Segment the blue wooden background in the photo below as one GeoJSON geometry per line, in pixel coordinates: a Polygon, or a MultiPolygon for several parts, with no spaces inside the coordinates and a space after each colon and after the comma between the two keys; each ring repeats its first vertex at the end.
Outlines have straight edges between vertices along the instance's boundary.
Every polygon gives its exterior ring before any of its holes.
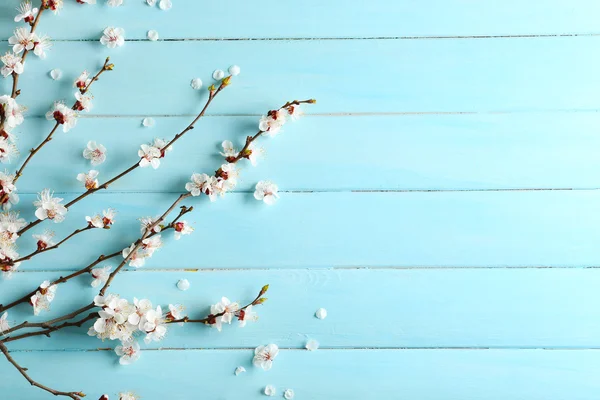
{"type": "MultiPolygon", "coordinates": [[[[133,163],[138,145],[154,136],[170,137],[189,122],[206,95],[189,89],[190,78],[199,77],[208,83],[213,70],[239,64],[243,72],[218,99],[195,130],[178,143],[158,171],[140,170],[72,209],[66,223],[53,226],[60,235],[80,225],[84,216],[112,205],[120,211],[114,230],[77,236],[61,250],[38,256],[10,281],[0,282],[0,302],[19,296],[44,280],[85,266],[102,251],[113,251],[138,237],[138,217],[159,214],[181,189],[192,171],[213,171],[219,162],[218,147],[223,138],[240,142],[255,129],[260,114],[293,98],[318,98],[309,116],[266,145],[268,156],[257,168],[245,167],[239,190],[213,204],[194,199],[196,233],[177,242],[171,241],[140,271],[122,273],[113,289],[127,297],[150,297],[154,303],[180,302],[192,313],[202,314],[223,295],[245,302],[264,283],[272,284],[268,304],[260,308],[260,323],[218,332],[201,326],[173,327],[165,342],[153,343],[134,366],[121,367],[109,345],[87,336],[85,328],[14,343],[9,347],[35,378],[60,390],[84,390],[93,400],[103,393],[133,390],[145,400],[224,399],[260,399],[266,383],[295,390],[297,399],[487,399],[598,399],[600,366],[600,211],[600,115],[600,5],[594,0],[308,0],[284,3],[265,0],[216,2],[177,0],[169,12],[146,6],[142,0],[126,0],[125,7],[79,6],[70,1],[59,17],[45,16],[39,29],[58,39],[46,61],[28,59],[20,101],[29,106],[28,118],[18,131],[22,151],[43,139],[51,124],[41,117],[54,99],[72,97],[72,80],[83,69],[94,70],[108,54],[118,66],[94,87],[95,107],[70,134],[61,134],[35,158],[19,185],[24,215],[31,219],[34,194],[46,185],[70,199],[82,191],[74,176],[88,167],[80,152],[89,139],[106,145],[110,160],[98,169],[107,178],[133,163]],[[251,369],[252,348],[272,341],[283,349],[270,372],[251,369]],[[252,199],[252,185],[266,177],[278,183],[283,192],[278,205],[268,208],[252,199]],[[97,41],[107,25],[124,27],[128,41],[123,48],[108,50],[97,41]],[[180,278],[189,278],[193,289],[181,293],[174,285],[180,278]],[[317,339],[322,347],[314,353],[303,349],[307,338],[317,339]],[[149,130],[139,124],[144,116],[154,116],[157,125],[149,130]],[[317,308],[326,307],[330,316],[321,322],[313,316],[317,308]],[[60,82],[47,77],[53,67],[65,72],[60,82]],[[158,30],[161,41],[146,41],[148,29],[158,30]],[[239,364],[249,371],[237,377],[232,373],[239,364]]],[[[12,318],[44,319],[88,302],[94,293],[87,277],[60,288],[51,313],[31,318],[27,305],[10,314],[12,318]]],[[[0,360],[0,399],[43,400],[50,396],[29,386],[4,360],[0,360]]],[[[10,37],[15,0],[0,3],[0,39],[10,37]]],[[[3,80],[0,92],[6,92],[10,82],[3,80]]]]}

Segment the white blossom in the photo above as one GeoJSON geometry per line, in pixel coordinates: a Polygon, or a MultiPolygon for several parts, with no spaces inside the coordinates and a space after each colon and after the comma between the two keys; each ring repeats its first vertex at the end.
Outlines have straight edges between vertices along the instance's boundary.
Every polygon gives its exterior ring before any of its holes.
{"type": "Polygon", "coordinates": [[[12,142],[8,140],[3,137],[0,137],[0,162],[7,163],[11,162],[14,157],[19,154],[17,147],[12,142]]]}
{"type": "Polygon", "coordinates": [[[283,397],[287,400],[292,400],[294,398],[295,394],[293,390],[291,389],[285,389],[283,397]]]}
{"type": "Polygon", "coordinates": [[[166,153],[170,152],[173,150],[173,146],[170,146],[166,147],[169,143],[166,139],[155,138],[153,142],[152,146],[158,149],[161,153],[161,157],[165,157],[166,153]]]}
{"type": "Polygon", "coordinates": [[[152,166],[153,169],[157,169],[160,165],[160,161],[161,153],[160,149],[150,145],[146,144],[142,144],[140,150],[138,150],[138,156],[141,158],[139,163],[140,167],[152,166]]]}
{"type": "Polygon", "coordinates": [[[67,132],[75,126],[77,121],[77,116],[76,112],[72,109],[68,107],[62,102],[55,102],[52,109],[46,113],[46,118],[49,120],[55,120],[59,124],[63,125],[63,132],[67,132]]]}
{"type": "Polygon", "coordinates": [[[179,221],[174,224],[174,236],[175,240],[179,240],[180,239],[182,235],[187,235],[191,234],[194,230],[194,228],[189,225],[187,221],[183,220],[184,221],[179,221]]]}
{"type": "MultiPolygon", "coordinates": [[[[180,320],[185,317],[184,312],[185,308],[181,305],[177,304],[173,305],[174,304],[170,304],[168,305],[169,311],[166,316],[166,321],[171,321],[180,320]]],[[[184,323],[180,323],[181,326],[184,323]]]]}
{"type": "Polygon", "coordinates": [[[15,243],[18,237],[18,233],[27,223],[25,219],[19,217],[19,212],[11,211],[7,211],[0,213],[0,245],[15,243]]]}
{"type": "Polygon", "coordinates": [[[53,237],[55,236],[55,232],[48,230],[47,230],[40,234],[36,234],[32,235],[35,240],[36,240],[37,249],[39,250],[43,250],[54,245],[53,237]]]}
{"type": "Polygon", "coordinates": [[[291,119],[294,121],[298,119],[304,115],[304,113],[300,106],[301,105],[297,105],[293,104],[288,107],[287,106],[288,115],[289,113],[291,119]]]}
{"type": "Polygon", "coordinates": [[[38,37],[33,50],[34,54],[43,60],[46,59],[47,53],[46,55],[46,50],[50,49],[52,47],[52,43],[50,37],[46,35],[45,35],[38,37]]]}
{"type": "Polygon", "coordinates": [[[123,28],[108,27],[103,31],[103,35],[100,40],[101,44],[105,45],[109,48],[113,48],[122,46],[125,42],[124,36],[124,32],[123,28]]]}
{"type": "Polygon", "coordinates": [[[123,5],[123,0],[107,0],[107,4],[112,7],[117,7],[123,5]]]}
{"type": "Polygon", "coordinates": [[[111,266],[104,266],[106,267],[101,267],[92,269],[90,273],[94,279],[92,280],[91,285],[93,288],[97,287],[101,284],[102,284],[106,283],[110,275],[110,272],[112,268],[111,266]]]}
{"type": "Polygon", "coordinates": [[[153,252],[162,247],[161,235],[159,234],[142,240],[142,246],[141,246],[148,255],[148,256],[152,256],[153,252]]]}
{"type": "Polygon", "coordinates": [[[8,43],[13,46],[12,51],[16,54],[20,54],[25,50],[29,51],[33,49],[38,39],[37,35],[35,33],[31,33],[29,29],[25,27],[19,27],[14,31],[13,36],[8,39],[8,43]]]}
{"type": "Polygon", "coordinates": [[[268,116],[262,116],[259,122],[259,127],[260,131],[264,132],[268,136],[273,137],[280,133],[282,128],[286,121],[286,115],[289,113],[284,109],[283,109],[269,111],[268,116]]]}
{"type": "Polygon", "coordinates": [[[276,388],[272,385],[267,385],[264,389],[264,393],[267,397],[268,396],[272,397],[276,395],[276,388]]]}
{"type": "Polygon", "coordinates": [[[261,368],[266,371],[270,370],[272,367],[273,361],[278,354],[279,350],[278,346],[274,344],[270,344],[266,346],[260,346],[255,349],[255,354],[253,360],[254,365],[261,368]]]}
{"type": "Polygon", "coordinates": [[[190,83],[191,87],[195,90],[200,90],[203,84],[202,80],[199,78],[193,78],[190,83]]]}
{"type": "Polygon", "coordinates": [[[74,83],[74,87],[78,88],[81,91],[86,89],[87,87],[91,82],[90,73],[86,70],[84,70],[80,76],[76,79],[74,83]]]}
{"type": "Polygon", "coordinates": [[[14,128],[23,123],[24,119],[23,112],[25,111],[25,107],[18,105],[15,99],[8,95],[0,96],[0,115],[4,115],[5,120],[4,125],[9,129],[14,128]]]}
{"type": "Polygon", "coordinates": [[[316,318],[323,320],[324,319],[327,317],[327,310],[324,308],[319,308],[316,312],[315,314],[316,318]]]}
{"type": "Polygon", "coordinates": [[[64,5],[64,1],[62,0],[47,0],[47,7],[51,10],[56,14],[62,9],[64,5]]]}
{"type": "Polygon", "coordinates": [[[92,108],[92,101],[93,97],[91,95],[83,94],[79,91],[78,91],[74,94],[76,99],[75,108],[75,109],[79,111],[84,111],[89,112],[92,108]]]}
{"type": "Polygon", "coordinates": [[[159,8],[162,10],[168,10],[172,8],[172,1],[170,0],[160,0],[159,4],[159,8]]]}
{"type": "Polygon", "coordinates": [[[223,314],[215,318],[215,322],[212,326],[216,327],[218,331],[222,331],[222,324],[231,324],[233,318],[235,314],[240,308],[239,304],[235,302],[231,302],[227,297],[222,297],[221,301],[216,304],[211,306],[211,310],[210,311],[212,315],[223,314]]]}
{"type": "Polygon", "coordinates": [[[38,291],[30,299],[30,303],[33,307],[34,315],[38,315],[43,310],[49,310],[50,306],[50,303],[54,300],[57,287],[56,285],[52,285],[49,281],[44,281],[39,287],[38,291]]]}
{"type": "Polygon", "coordinates": [[[86,215],[86,220],[90,226],[97,228],[105,229],[109,229],[109,228],[114,222],[116,211],[110,208],[106,210],[103,210],[102,215],[98,214],[92,217],[86,215]]]}
{"type": "Polygon", "coordinates": [[[38,11],[38,8],[34,8],[30,0],[26,0],[21,3],[17,8],[17,14],[14,19],[15,22],[19,22],[23,20],[26,23],[31,23],[33,22],[38,11]]]}
{"type": "Polygon", "coordinates": [[[142,267],[145,263],[146,258],[150,255],[142,249],[141,246],[132,254],[133,251],[136,245],[132,243],[132,245],[122,250],[122,254],[123,258],[129,257],[128,261],[130,266],[137,268],[142,267]],[[131,254],[131,257],[128,256],[131,254]]]}
{"type": "Polygon", "coordinates": [[[214,71],[212,76],[213,78],[214,79],[218,81],[218,80],[222,80],[225,76],[225,75],[224,71],[218,69],[214,71]]]}
{"type": "Polygon", "coordinates": [[[270,181],[260,181],[256,184],[254,195],[255,199],[264,201],[267,205],[273,205],[279,197],[278,192],[278,186],[270,181]]]}
{"type": "Polygon", "coordinates": [[[147,5],[151,6],[155,6],[157,0],[146,0],[147,5]]]}
{"type": "Polygon", "coordinates": [[[141,323],[143,318],[147,312],[153,309],[152,304],[150,300],[144,299],[139,300],[136,298],[134,298],[134,312],[131,313],[128,318],[128,322],[134,326],[138,327],[139,330],[143,330],[143,326],[141,323]]]}
{"type": "Polygon", "coordinates": [[[106,159],[106,148],[101,144],[99,144],[95,141],[89,141],[86,147],[83,151],[83,157],[91,161],[91,165],[95,166],[103,163],[106,159]]]}
{"type": "Polygon", "coordinates": [[[128,393],[119,393],[119,400],[137,400],[139,399],[135,394],[131,392],[126,392],[128,393]]]}
{"type": "Polygon", "coordinates": [[[77,180],[83,183],[86,189],[90,190],[98,188],[99,183],[97,178],[99,173],[97,170],[91,170],[87,173],[79,173],[77,176],[77,180]]]}
{"type": "Polygon", "coordinates": [[[10,329],[11,327],[8,321],[8,312],[4,312],[0,318],[0,335],[1,335],[6,331],[10,329]]]}
{"type": "Polygon", "coordinates": [[[162,313],[162,309],[159,305],[156,310],[152,309],[147,312],[141,322],[146,333],[146,336],[143,341],[147,344],[153,341],[159,341],[163,339],[167,332],[166,321],[162,313]]]}
{"type": "Polygon", "coordinates": [[[152,226],[154,225],[153,229],[151,230],[156,233],[161,232],[161,228],[160,224],[153,225],[155,224],[159,217],[151,218],[153,217],[144,217],[139,219],[141,224],[140,229],[141,234],[145,234],[148,229],[152,226]]]}
{"type": "Polygon", "coordinates": [[[223,157],[228,158],[233,157],[233,158],[237,157],[239,153],[238,152],[234,147],[231,141],[227,140],[226,140],[222,142],[223,152],[219,152],[223,157]]]}
{"type": "Polygon", "coordinates": [[[3,278],[7,279],[11,278],[13,273],[19,268],[20,262],[14,262],[19,256],[15,249],[15,245],[11,243],[2,242],[0,245],[0,269],[3,274],[3,278]]]}
{"type": "Polygon", "coordinates": [[[11,174],[6,170],[3,172],[0,171],[0,201],[2,205],[3,210],[8,210],[15,204],[19,203],[19,197],[17,193],[17,189],[14,183],[15,175],[11,174]]]}
{"type": "Polygon", "coordinates": [[[264,154],[264,149],[261,147],[256,147],[254,143],[251,143],[246,150],[244,154],[244,157],[248,159],[250,162],[252,166],[256,166],[258,163],[258,159],[265,155],[264,154]]]}
{"type": "Polygon", "coordinates": [[[11,52],[8,52],[1,56],[0,59],[4,65],[0,70],[0,72],[5,78],[14,72],[15,74],[19,74],[23,73],[24,69],[24,65],[23,65],[21,57],[11,52]]]}
{"type": "Polygon", "coordinates": [[[67,208],[59,203],[64,199],[56,197],[53,197],[53,193],[49,189],[45,189],[40,193],[38,195],[38,200],[34,202],[34,206],[37,207],[35,214],[38,219],[43,220],[48,218],[52,220],[56,223],[62,222],[64,220],[67,213],[67,208]]]}
{"type": "Polygon", "coordinates": [[[195,172],[191,177],[191,182],[186,183],[185,188],[188,191],[194,196],[199,196],[200,194],[204,194],[208,195],[211,201],[216,201],[216,194],[215,190],[216,188],[217,180],[214,176],[210,176],[204,173],[200,174],[195,172]]]}
{"type": "Polygon", "coordinates": [[[248,321],[252,321],[254,322],[258,320],[258,317],[256,313],[253,309],[253,305],[249,305],[249,306],[242,310],[239,310],[236,315],[239,321],[239,326],[241,327],[245,327],[245,326],[248,321]]]}
{"type": "Polygon", "coordinates": [[[121,345],[115,348],[115,352],[120,358],[119,363],[122,365],[128,365],[138,360],[140,356],[140,347],[137,341],[133,340],[129,340],[121,343],[121,345]]]}

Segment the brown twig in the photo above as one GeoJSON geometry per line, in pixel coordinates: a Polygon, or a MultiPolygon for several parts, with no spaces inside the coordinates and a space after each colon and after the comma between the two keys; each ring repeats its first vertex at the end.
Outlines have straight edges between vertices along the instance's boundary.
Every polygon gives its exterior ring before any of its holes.
{"type": "MultiPolygon", "coordinates": [[[[87,266],[66,276],[58,278],[50,284],[53,285],[64,283],[78,276],[91,272],[94,267],[100,263],[112,258],[116,257],[122,254],[122,250],[120,250],[108,255],[100,255],[97,259],[87,266]]],[[[0,305],[0,313],[9,310],[17,305],[29,302],[30,298],[40,289],[36,287],[36,289],[26,294],[20,298],[6,305],[0,305]]],[[[168,224],[165,226],[161,226],[161,233],[162,232],[175,228],[175,225],[182,216],[194,210],[193,207],[182,207],[178,216],[168,224]]],[[[147,237],[152,237],[160,232],[153,232],[147,237]]],[[[15,330],[14,327],[11,332],[15,330]]]]}
{"type": "MultiPolygon", "coordinates": [[[[57,121],[54,126],[50,132],[44,140],[36,147],[31,149],[27,157],[24,162],[21,166],[17,171],[13,180],[13,184],[17,182],[22,175],[23,171],[34,155],[40,151],[47,143],[51,141],[54,134],[57,130],[60,125],[57,121]]],[[[109,58],[107,57],[102,67],[96,75],[91,79],[89,83],[81,92],[83,94],[87,93],[93,83],[98,80],[100,76],[105,72],[113,69],[114,65],[109,63],[109,58]]],[[[71,109],[76,109],[77,102],[75,102],[71,109]]]]}
{"type": "Polygon", "coordinates": [[[53,320],[40,323],[31,323],[25,322],[16,326],[13,328],[4,332],[5,336],[7,334],[23,328],[43,328],[43,330],[29,332],[19,335],[10,337],[10,336],[0,340],[0,343],[6,343],[30,337],[43,335],[49,337],[51,333],[67,327],[81,327],[86,322],[98,317],[98,312],[93,312],[84,318],[80,320],[72,322],[65,322],[59,325],[51,325],[61,321],[71,319],[78,315],[94,308],[96,306],[92,305],[87,305],[77,310],[58,319],[53,320]]]}
{"type": "MultiPolygon", "coordinates": [[[[20,74],[13,72],[12,75],[13,82],[12,87],[12,92],[11,96],[14,100],[20,93],[20,90],[18,90],[18,83],[20,74]]],[[[42,0],[39,8],[38,13],[34,21],[31,25],[30,33],[35,32],[39,22],[42,14],[45,8],[44,5],[44,0],[42,0]]],[[[30,50],[25,49],[21,58],[22,65],[23,63],[24,65],[26,57],[30,50]]]]}
{"type": "Polygon", "coordinates": [[[80,400],[86,395],[81,392],[66,392],[55,390],[37,382],[31,378],[27,372],[27,368],[22,367],[11,355],[8,349],[4,344],[0,342],[0,350],[6,358],[19,372],[31,385],[37,387],[50,393],[55,396],[59,396],[68,397],[75,400],[80,400]]]}
{"type": "MultiPolygon", "coordinates": [[[[189,131],[194,129],[195,124],[205,115],[206,111],[216,96],[227,86],[229,82],[226,77],[218,89],[210,92],[209,97],[205,105],[201,111],[191,123],[182,131],[176,135],[161,149],[161,153],[163,153],[178,140],[189,131]]],[[[139,159],[137,162],[122,172],[95,188],[89,189],[65,205],[67,209],[88,196],[100,190],[107,189],[112,184],[133,171],[139,167],[139,159]]],[[[39,224],[43,220],[36,220],[29,223],[18,232],[18,235],[22,235],[23,233],[39,224]]]]}

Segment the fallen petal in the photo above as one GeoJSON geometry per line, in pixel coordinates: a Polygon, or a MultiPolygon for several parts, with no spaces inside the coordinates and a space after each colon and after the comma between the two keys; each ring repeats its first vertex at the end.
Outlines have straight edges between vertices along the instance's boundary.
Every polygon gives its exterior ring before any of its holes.
{"type": "Polygon", "coordinates": [[[314,351],[318,349],[319,347],[319,342],[313,339],[310,339],[306,344],[305,346],[307,350],[312,351],[314,351]]]}
{"type": "Polygon", "coordinates": [[[202,87],[203,83],[201,79],[199,78],[193,78],[191,82],[191,86],[194,90],[198,90],[202,87]]]}
{"type": "Polygon", "coordinates": [[[327,316],[327,310],[323,308],[320,308],[316,311],[315,316],[319,319],[325,319],[327,316]]]}
{"type": "Polygon", "coordinates": [[[214,71],[212,77],[216,80],[221,80],[223,79],[225,75],[224,71],[218,69],[214,71]]]}
{"type": "Polygon", "coordinates": [[[54,69],[50,71],[50,75],[52,79],[57,80],[61,79],[62,75],[62,71],[59,69],[54,69]]]}
{"type": "Polygon", "coordinates": [[[235,369],[235,374],[236,376],[240,374],[241,373],[246,372],[246,369],[244,367],[240,366],[235,369]]]}
{"type": "Polygon", "coordinates": [[[190,285],[189,281],[186,279],[181,279],[183,280],[179,280],[177,284],[178,289],[182,291],[185,291],[189,289],[190,285]]]}
{"type": "Polygon", "coordinates": [[[143,119],[142,124],[145,127],[152,127],[155,125],[155,121],[154,119],[150,117],[147,117],[143,119]]]}
{"type": "Polygon", "coordinates": [[[147,38],[152,41],[156,41],[159,39],[159,35],[157,31],[155,30],[149,30],[147,33],[147,38]]]}

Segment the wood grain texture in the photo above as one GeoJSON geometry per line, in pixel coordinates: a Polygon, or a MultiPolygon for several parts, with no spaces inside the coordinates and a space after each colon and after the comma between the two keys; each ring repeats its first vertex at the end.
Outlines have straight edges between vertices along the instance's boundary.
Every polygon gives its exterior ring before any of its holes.
{"type": "MultiPolygon", "coordinates": [[[[579,33],[583,34],[598,33],[597,20],[600,16],[594,0],[577,0],[566,2],[558,0],[533,0],[525,2],[517,0],[494,0],[483,3],[476,0],[399,0],[391,2],[386,0],[356,0],[350,8],[347,2],[340,0],[321,1],[307,0],[297,4],[280,7],[273,11],[273,4],[266,0],[258,0],[251,3],[236,1],[227,4],[198,2],[194,0],[179,0],[169,12],[145,6],[143,0],[133,0],[124,7],[115,9],[105,6],[91,7],[68,2],[59,17],[49,17],[42,22],[40,29],[52,33],[53,37],[63,40],[97,40],[107,24],[127,27],[127,38],[144,40],[149,29],[157,29],[162,38],[188,39],[193,38],[237,39],[256,38],[317,38],[321,37],[344,38],[416,36],[515,35],[579,33]]],[[[13,10],[18,1],[8,0],[0,4],[0,38],[8,38],[14,26],[12,22],[13,10]]]]}
{"type": "MultiPolygon", "coordinates": [[[[317,98],[319,105],[308,112],[329,113],[345,113],[436,112],[594,110],[598,109],[597,83],[593,78],[600,65],[594,52],[600,43],[600,37],[565,37],[561,38],[537,38],[435,41],[404,40],[327,41],[133,42],[111,51],[97,42],[56,42],[46,62],[33,59],[26,66],[27,79],[23,80],[20,101],[29,106],[29,115],[44,115],[52,103],[49,99],[73,99],[72,82],[85,69],[95,70],[108,54],[116,65],[115,73],[106,74],[93,89],[97,105],[91,112],[98,115],[173,115],[198,113],[207,94],[190,89],[190,79],[200,77],[207,85],[212,81],[211,74],[217,68],[227,69],[232,63],[242,66],[243,72],[211,107],[208,114],[261,114],[292,99],[317,98]],[[49,79],[48,72],[58,67],[65,73],[60,81],[49,79]],[[276,69],[272,57],[277,57],[276,69]]],[[[7,89],[9,82],[3,79],[0,90],[7,89]]]]}
{"type": "MultiPolygon", "coordinates": [[[[238,190],[251,191],[257,181],[268,178],[278,183],[281,190],[326,191],[363,190],[463,190],[560,188],[565,189],[590,189],[599,187],[600,163],[596,150],[600,145],[596,127],[600,125],[600,116],[596,113],[571,113],[565,112],[485,115],[414,115],[307,117],[297,124],[287,126],[283,135],[272,140],[265,139],[260,142],[266,153],[255,168],[244,162],[238,190]]],[[[124,118],[82,118],[74,131],[64,134],[60,132],[47,147],[38,153],[19,182],[19,190],[23,193],[35,193],[42,189],[42,182],[58,192],[80,192],[80,183],[74,179],[75,175],[90,168],[89,162],[81,157],[81,151],[89,140],[96,140],[108,148],[107,162],[97,167],[101,181],[114,176],[135,162],[139,145],[156,137],[171,137],[191,121],[192,117],[155,117],[156,125],[152,130],[141,126],[142,117],[124,118]],[[65,163],[55,163],[57,150],[65,163]]],[[[241,147],[245,136],[255,132],[257,116],[208,117],[178,143],[157,171],[137,171],[109,187],[109,191],[146,191],[155,192],[179,190],[183,179],[195,172],[213,172],[222,161],[217,152],[223,139],[229,138],[241,147]]],[[[40,142],[50,128],[51,122],[33,117],[22,125],[19,146],[23,152],[16,165],[27,155],[25,151],[40,142]]]]}
{"type": "MultiPolygon", "coordinates": [[[[371,270],[292,270],[169,271],[138,271],[125,273],[117,278],[113,286],[114,292],[128,298],[149,298],[155,305],[182,304],[191,318],[202,317],[209,312],[208,305],[215,303],[224,295],[246,304],[264,284],[270,284],[267,304],[257,309],[259,322],[240,329],[235,322],[221,332],[202,325],[172,326],[165,340],[142,348],[254,348],[264,342],[275,343],[284,348],[303,349],[308,339],[317,339],[322,348],[530,348],[580,349],[600,347],[600,308],[596,293],[600,280],[600,269],[565,269],[371,270]],[[191,289],[183,293],[176,288],[176,282],[183,277],[190,281],[191,289]],[[324,320],[315,319],[314,314],[319,307],[327,308],[328,317],[324,320]]],[[[50,313],[34,317],[28,304],[21,306],[10,313],[10,319],[18,320],[41,321],[64,314],[74,307],[86,305],[95,291],[89,284],[92,278],[85,276],[68,285],[60,287],[50,313]]],[[[54,334],[51,339],[40,337],[10,343],[10,349],[32,350],[89,350],[99,348],[115,348],[116,342],[101,342],[86,335],[89,323],[83,327],[54,334]]],[[[46,272],[17,274],[9,285],[1,287],[0,303],[20,296],[50,275],[46,272]]]]}
{"type": "MultiPolygon", "coordinates": [[[[191,395],[182,389],[192,386],[208,398],[229,399],[265,399],[261,391],[269,383],[279,388],[277,399],[286,388],[294,388],[297,398],[360,399],[375,395],[387,398],[400,398],[433,400],[442,398],[454,400],[475,399],[495,400],[514,399],[555,400],[567,398],[579,400],[592,400],[600,387],[597,378],[600,368],[600,352],[593,350],[572,351],[508,350],[447,351],[413,350],[391,351],[382,350],[282,351],[275,361],[275,367],[268,373],[251,367],[252,352],[248,350],[201,351],[162,351],[144,352],[138,364],[128,368],[120,367],[108,352],[31,352],[14,354],[29,370],[32,375],[42,377],[51,382],[64,382],[62,388],[72,390],[85,387],[90,397],[106,393],[114,396],[118,391],[129,390],[134,391],[145,399],[160,399],[187,400],[191,395]],[[161,369],[160,384],[151,383],[160,364],[178,367],[161,369]],[[240,364],[249,371],[236,377],[233,372],[240,364]],[[102,379],[89,371],[95,368],[103,371],[102,379]],[[85,365],[87,368],[72,368],[73,365],[85,365]],[[63,379],[67,374],[71,379],[63,379]]],[[[9,369],[5,360],[0,360],[0,368],[6,371],[6,379],[0,380],[0,390],[4,393],[19,393],[19,400],[43,400],[47,398],[26,385],[14,369],[9,369]]]]}

